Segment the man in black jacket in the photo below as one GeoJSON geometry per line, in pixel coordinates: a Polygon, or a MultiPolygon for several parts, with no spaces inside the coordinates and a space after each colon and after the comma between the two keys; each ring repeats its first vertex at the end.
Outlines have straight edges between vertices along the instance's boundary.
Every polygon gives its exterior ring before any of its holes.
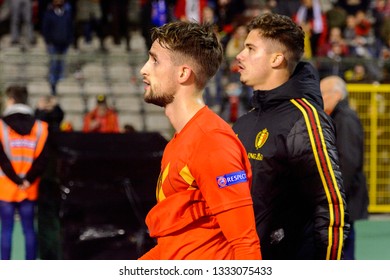
{"type": "Polygon", "coordinates": [[[321,80],[320,85],[324,103],[324,111],[331,116],[334,121],[336,132],[336,146],[339,153],[340,165],[349,213],[351,227],[349,237],[345,240],[344,251],[344,259],[355,259],[355,244],[354,221],[361,219],[366,219],[368,216],[368,192],[366,182],[366,178],[363,172],[364,150],[364,131],[360,120],[356,112],[349,107],[348,94],[345,81],[337,76],[329,76],[321,80]]]}
{"type": "Polygon", "coordinates": [[[342,259],[343,241],[347,233],[348,224],[345,214],[345,203],[341,172],[338,166],[338,156],[335,144],[335,134],[331,119],[323,112],[318,73],[309,63],[300,62],[304,49],[304,31],[288,17],[276,14],[267,13],[253,19],[248,26],[249,33],[246,39],[244,50],[237,57],[241,82],[254,89],[252,101],[253,109],[243,116],[234,124],[233,128],[246,148],[252,167],[253,174],[252,191],[257,228],[260,239],[263,259],[342,259]]]}

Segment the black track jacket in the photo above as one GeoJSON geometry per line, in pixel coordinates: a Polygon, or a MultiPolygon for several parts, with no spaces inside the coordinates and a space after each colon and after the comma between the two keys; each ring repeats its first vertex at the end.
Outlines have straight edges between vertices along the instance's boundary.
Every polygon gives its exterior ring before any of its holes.
{"type": "Polygon", "coordinates": [[[257,228],[260,239],[263,259],[340,259],[342,255],[342,246],[348,230],[344,190],[342,186],[342,177],[339,167],[334,128],[332,120],[324,113],[318,74],[312,65],[300,61],[294,73],[286,83],[272,90],[266,91],[255,91],[252,100],[253,109],[242,117],[234,124],[233,128],[246,148],[253,170],[252,192],[257,228]]]}

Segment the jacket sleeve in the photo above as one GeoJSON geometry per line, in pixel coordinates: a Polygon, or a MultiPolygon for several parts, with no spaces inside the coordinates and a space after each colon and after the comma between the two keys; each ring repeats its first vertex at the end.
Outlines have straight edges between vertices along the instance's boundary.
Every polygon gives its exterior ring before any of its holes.
{"type": "Polygon", "coordinates": [[[41,153],[39,155],[34,161],[30,169],[27,173],[25,177],[26,180],[31,183],[33,182],[44,173],[45,170],[49,160],[49,154],[50,152],[49,145],[48,141],[46,141],[41,153]]]}
{"type": "Polygon", "coordinates": [[[303,113],[305,115],[295,126],[294,130],[289,136],[287,142],[290,157],[294,171],[298,177],[300,182],[299,191],[306,199],[308,204],[313,210],[313,217],[314,235],[316,252],[315,254],[317,259],[341,259],[342,253],[343,241],[347,232],[346,213],[346,204],[341,173],[339,167],[339,160],[335,141],[335,133],[333,124],[330,118],[327,117],[323,111],[318,111],[308,106],[303,113]]]}
{"type": "Polygon", "coordinates": [[[363,130],[360,124],[358,119],[343,114],[339,116],[344,119],[339,121],[335,120],[336,126],[336,143],[339,154],[340,164],[340,168],[342,172],[343,179],[343,183],[347,197],[352,190],[351,189],[355,175],[359,173],[362,168],[363,160],[363,130]]]}
{"type": "Polygon", "coordinates": [[[0,140],[0,166],[5,175],[16,184],[19,185],[23,183],[23,179],[18,176],[15,171],[12,165],[12,164],[7,156],[4,151],[4,150],[3,146],[0,140]]]}

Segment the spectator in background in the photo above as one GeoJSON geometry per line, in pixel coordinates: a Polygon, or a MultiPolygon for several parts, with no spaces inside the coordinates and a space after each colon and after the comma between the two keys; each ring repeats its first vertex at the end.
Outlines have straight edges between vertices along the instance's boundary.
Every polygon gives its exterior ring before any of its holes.
{"type": "Polygon", "coordinates": [[[83,37],[87,45],[91,45],[93,39],[95,34],[99,38],[100,46],[100,51],[105,49],[104,43],[104,39],[102,25],[102,14],[101,9],[100,0],[77,0],[75,10],[76,11],[75,20],[75,26],[74,39],[73,46],[78,50],[79,43],[78,41],[80,37],[83,37]]]}
{"type": "Polygon", "coordinates": [[[247,8],[245,1],[239,0],[216,0],[215,12],[217,19],[218,30],[220,31],[220,39],[223,46],[225,47],[234,29],[235,24],[239,19],[243,17],[247,8]]]}
{"type": "Polygon", "coordinates": [[[369,7],[371,0],[338,0],[338,5],[339,5],[349,14],[356,14],[356,12],[361,11],[367,11],[367,10],[369,7]]]}
{"type": "Polygon", "coordinates": [[[371,25],[367,18],[366,19],[366,14],[362,11],[358,11],[356,15],[347,15],[346,26],[343,32],[344,37],[349,48],[349,52],[351,56],[365,58],[373,58],[373,52],[372,45],[374,41],[373,35],[371,31],[371,25]]]}
{"type": "Polygon", "coordinates": [[[125,45],[126,51],[130,51],[131,47],[130,42],[131,42],[131,38],[129,30],[129,16],[128,14],[129,0],[110,0],[110,4],[111,24],[111,29],[114,45],[120,45],[123,38],[125,39],[125,45]]]}
{"type": "Polygon", "coordinates": [[[62,121],[64,117],[64,112],[58,103],[57,98],[53,96],[42,96],[38,101],[35,111],[35,117],[40,120],[47,122],[49,126],[49,131],[52,132],[56,132],[60,130],[60,126],[62,121]]]}
{"type": "Polygon", "coordinates": [[[373,27],[374,33],[374,37],[378,40],[376,40],[378,51],[380,52],[381,47],[386,44],[386,41],[390,34],[390,1],[386,0],[376,0],[374,8],[372,10],[373,27]]]}
{"type": "Polygon", "coordinates": [[[352,83],[371,83],[374,81],[373,80],[370,74],[368,73],[365,65],[361,63],[356,63],[352,68],[345,71],[344,73],[344,77],[347,82],[352,83]]]}
{"type": "Polygon", "coordinates": [[[317,61],[317,68],[319,72],[321,77],[331,75],[335,75],[342,76],[346,70],[343,61],[349,54],[349,48],[344,39],[342,31],[340,28],[335,26],[329,30],[329,37],[327,41],[318,48],[318,56],[323,57],[330,58],[326,59],[317,61]]]}
{"type": "MultiPolygon", "coordinates": [[[[225,65],[222,65],[218,70],[215,76],[211,78],[204,91],[203,98],[205,103],[216,112],[220,111],[222,101],[223,91],[223,87],[222,85],[225,65]]],[[[218,34],[217,18],[215,14],[214,4],[209,4],[204,7],[201,19],[202,19],[201,23],[214,25],[216,33],[218,34]]]]}
{"type": "Polygon", "coordinates": [[[327,56],[331,58],[332,58],[336,57],[334,56],[345,57],[349,55],[349,49],[347,44],[343,37],[343,33],[341,28],[339,27],[332,27],[329,31],[329,37],[325,43],[320,46],[319,46],[317,55],[320,56],[327,56]],[[336,46],[341,49],[339,50],[335,50],[335,46],[336,46]]]}
{"type": "Polygon", "coordinates": [[[136,131],[135,127],[131,124],[128,123],[124,125],[123,128],[123,133],[135,133],[136,131]]]}
{"type": "Polygon", "coordinates": [[[73,41],[73,21],[71,9],[71,6],[63,0],[52,0],[51,5],[49,5],[44,15],[42,27],[42,34],[44,38],[50,58],[49,67],[49,80],[52,95],[57,95],[57,83],[63,78],[65,70],[65,56],[69,47],[73,41]]]}
{"type": "Polygon", "coordinates": [[[385,42],[383,46],[380,51],[380,53],[379,62],[382,68],[382,83],[390,83],[390,35],[385,41],[384,39],[385,42]]]}
{"type": "Polygon", "coordinates": [[[344,259],[351,260],[355,259],[355,239],[354,222],[361,219],[367,219],[368,215],[368,193],[365,175],[363,171],[364,155],[364,134],[363,127],[359,118],[355,111],[351,109],[349,105],[348,94],[344,80],[337,76],[329,76],[322,79],[320,84],[324,105],[324,111],[331,116],[334,121],[337,136],[336,141],[336,146],[339,154],[340,164],[346,196],[347,206],[349,213],[350,229],[350,233],[345,241],[344,250],[344,259]]]}
{"type": "Polygon", "coordinates": [[[225,73],[227,82],[224,88],[224,93],[221,108],[221,116],[227,121],[232,124],[244,113],[248,111],[249,107],[248,107],[252,89],[244,85],[240,81],[240,76],[238,72],[239,68],[236,56],[241,52],[244,47],[245,40],[248,34],[246,24],[236,26],[232,35],[228,41],[225,50],[225,59],[228,64],[227,74],[225,73]]]}
{"type": "Polygon", "coordinates": [[[28,95],[27,88],[23,86],[16,86],[12,85],[7,88],[5,92],[6,100],[6,106],[0,124],[0,165],[1,169],[0,180],[0,206],[1,228],[1,259],[6,260],[11,259],[12,241],[12,235],[16,210],[19,213],[25,239],[25,247],[26,259],[35,260],[37,256],[37,241],[35,229],[35,208],[38,197],[38,189],[40,178],[46,167],[48,158],[47,138],[48,136],[48,124],[42,121],[35,120],[33,109],[27,105],[28,101],[28,95]]]}
{"type": "Polygon", "coordinates": [[[9,3],[5,0],[0,0],[0,43],[4,35],[5,36],[9,34],[10,28],[9,9],[8,6],[9,3]]]}
{"type": "Polygon", "coordinates": [[[336,27],[341,28],[339,29],[343,30],[346,24],[346,21],[347,13],[338,3],[334,3],[332,7],[328,10],[325,12],[327,23],[328,29],[330,29],[336,27]]]}
{"type": "Polygon", "coordinates": [[[236,55],[240,52],[241,52],[244,47],[244,43],[247,35],[247,29],[246,25],[240,25],[235,27],[231,37],[230,38],[227,42],[227,44],[225,50],[225,55],[227,59],[231,62],[235,60],[236,55]]]}
{"type": "Polygon", "coordinates": [[[111,108],[107,105],[107,99],[105,95],[98,95],[96,99],[96,107],[88,113],[84,118],[83,132],[91,132],[112,133],[116,133],[120,132],[117,113],[111,108]]]}
{"type": "Polygon", "coordinates": [[[37,219],[39,252],[39,258],[45,260],[52,260],[61,259],[60,232],[60,220],[59,222],[61,196],[59,179],[57,175],[57,148],[55,140],[56,133],[60,131],[60,126],[64,118],[64,113],[57,101],[57,98],[53,96],[42,96],[38,101],[35,111],[35,115],[36,119],[44,121],[48,123],[48,132],[49,130],[48,140],[49,158],[47,166],[41,177],[39,188],[39,196],[37,202],[38,215],[37,219]]]}
{"type": "Polygon", "coordinates": [[[214,7],[210,5],[208,5],[203,8],[202,17],[202,23],[216,24],[217,22],[217,16],[216,18],[214,7]]]}
{"type": "Polygon", "coordinates": [[[188,21],[203,22],[203,11],[206,6],[208,6],[208,1],[206,0],[176,0],[174,11],[174,14],[177,19],[183,21],[188,21]]]}
{"type": "Polygon", "coordinates": [[[35,40],[34,29],[32,21],[32,0],[13,0],[9,1],[10,11],[10,19],[11,23],[10,27],[11,39],[11,45],[18,45],[20,42],[21,35],[21,30],[25,29],[25,34],[24,38],[25,40],[24,45],[30,45],[28,44],[35,45],[35,40]]]}
{"type": "Polygon", "coordinates": [[[149,50],[152,44],[150,35],[150,31],[153,27],[157,27],[161,26],[166,23],[170,22],[172,19],[171,13],[169,12],[175,0],[141,0],[141,14],[140,18],[141,32],[143,37],[145,41],[146,49],[149,50]]]}
{"type": "Polygon", "coordinates": [[[272,9],[273,12],[291,17],[293,17],[296,12],[300,6],[301,4],[301,0],[291,0],[287,1],[283,0],[268,0],[265,2],[271,2],[272,9]],[[274,3],[272,3],[272,2],[276,2],[276,4],[274,3]]]}
{"type": "Polygon", "coordinates": [[[321,8],[320,0],[301,0],[301,4],[297,12],[293,16],[294,21],[304,29],[305,33],[305,57],[310,58],[317,55],[317,51],[319,46],[325,42],[327,35],[327,24],[326,17],[321,8]]]}

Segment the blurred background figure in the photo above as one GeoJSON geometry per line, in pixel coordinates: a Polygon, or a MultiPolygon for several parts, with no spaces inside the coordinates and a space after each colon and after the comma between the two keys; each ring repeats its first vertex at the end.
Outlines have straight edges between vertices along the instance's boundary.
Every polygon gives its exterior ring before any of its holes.
{"type": "Polygon", "coordinates": [[[206,0],[176,0],[174,11],[174,14],[177,19],[183,21],[190,21],[203,22],[203,12],[204,8],[208,5],[208,1],[206,0]]]}
{"type": "Polygon", "coordinates": [[[23,86],[12,85],[7,88],[5,92],[6,100],[6,106],[0,124],[0,164],[1,168],[0,177],[0,206],[1,228],[1,259],[6,260],[11,259],[12,241],[12,237],[16,212],[18,212],[21,220],[25,242],[25,258],[30,260],[37,259],[37,241],[35,227],[35,208],[38,197],[38,190],[40,178],[47,164],[47,157],[48,151],[47,146],[48,128],[47,123],[35,120],[33,109],[27,105],[28,97],[27,87],[23,86]]]}
{"type": "Polygon", "coordinates": [[[317,55],[318,47],[326,40],[327,32],[327,24],[325,12],[324,14],[319,0],[301,0],[301,4],[293,18],[297,24],[301,26],[305,32],[306,37],[305,46],[305,57],[310,58],[317,55]]]}
{"type": "Polygon", "coordinates": [[[102,22],[102,14],[100,0],[77,0],[75,8],[75,16],[74,14],[75,21],[74,40],[73,45],[75,49],[79,49],[79,38],[83,38],[87,46],[91,46],[94,35],[98,35],[100,46],[100,50],[105,50],[103,29],[102,22]]]}
{"type": "Polygon", "coordinates": [[[107,99],[105,95],[98,95],[96,99],[96,107],[93,109],[85,116],[84,121],[83,132],[93,132],[112,133],[116,133],[120,132],[119,128],[118,117],[117,113],[113,109],[108,106],[107,99]]]}
{"type": "Polygon", "coordinates": [[[131,124],[127,123],[123,126],[123,133],[135,133],[136,131],[135,127],[131,124]]]}
{"type": "Polygon", "coordinates": [[[336,144],[339,156],[344,188],[346,192],[347,206],[349,213],[349,219],[351,226],[350,233],[347,238],[344,245],[344,259],[352,260],[355,259],[355,237],[354,222],[361,219],[367,219],[368,215],[368,194],[366,178],[363,172],[364,152],[364,131],[360,120],[356,112],[349,107],[348,94],[344,80],[337,76],[329,76],[321,80],[320,85],[324,103],[324,110],[334,121],[336,129],[336,144]]]}
{"type": "Polygon", "coordinates": [[[32,21],[32,0],[9,0],[10,10],[10,21],[11,45],[17,45],[22,42],[19,40],[23,37],[20,35],[24,32],[24,46],[30,45],[34,45],[35,43],[34,29],[32,21]]]}
{"type": "Polygon", "coordinates": [[[120,45],[122,40],[125,39],[126,52],[131,50],[131,38],[129,30],[129,13],[128,15],[129,7],[129,0],[110,0],[110,6],[109,6],[111,18],[111,30],[113,41],[115,45],[120,45]]]}
{"type": "Polygon", "coordinates": [[[61,200],[60,183],[57,173],[57,148],[55,140],[55,133],[60,131],[60,126],[64,118],[64,112],[58,103],[56,97],[52,96],[42,96],[38,101],[35,111],[35,117],[40,120],[47,122],[49,131],[48,140],[49,157],[47,167],[42,175],[39,187],[39,195],[37,203],[37,218],[39,253],[39,259],[48,260],[61,259],[60,232],[60,204],[61,200]]]}
{"type": "Polygon", "coordinates": [[[172,5],[174,4],[175,0],[141,0],[140,3],[141,16],[140,17],[140,24],[141,32],[145,42],[145,46],[148,51],[152,44],[150,37],[150,30],[154,27],[158,27],[162,25],[171,21],[172,17],[170,10],[172,5]]]}
{"type": "Polygon", "coordinates": [[[51,88],[52,95],[56,95],[57,93],[56,87],[58,82],[64,77],[65,69],[65,56],[69,47],[73,41],[73,20],[71,6],[63,0],[53,0],[46,11],[43,18],[42,29],[42,36],[44,37],[48,53],[50,55],[49,70],[49,77],[48,77],[51,88]]]}
{"type": "Polygon", "coordinates": [[[64,112],[58,103],[57,98],[54,96],[43,96],[38,100],[37,105],[35,111],[35,116],[37,119],[42,120],[48,123],[50,132],[56,132],[60,130],[60,125],[64,118],[64,112]]]}

